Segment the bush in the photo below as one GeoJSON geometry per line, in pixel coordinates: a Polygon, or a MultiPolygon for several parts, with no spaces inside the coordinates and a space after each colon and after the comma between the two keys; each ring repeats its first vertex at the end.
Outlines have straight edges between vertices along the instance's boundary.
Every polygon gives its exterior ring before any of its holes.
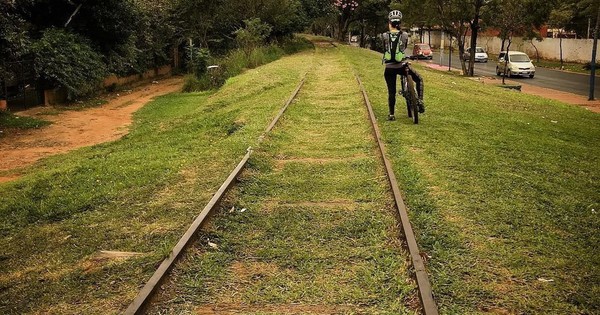
{"type": "Polygon", "coordinates": [[[286,54],[291,54],[299,52],[305,50],[310,49],[314,49],[314,44],[306,38],[302,37],[292,36],[292,37],[284,39],[281,46],[286,54]]]}
{"type": "Polygon", "coordinates": [[[214,60],[213,64],[218,64],[221,66],[209,70],[205,73],[198,77],[190,76],[186,77],[183,91],[186,92],[198,91],[217,88],[223,85],[227,78],[238,75],[246,69],[251,69],[276,60],[287,54],[295,53],[307,49],[314,48],[312,43],[304,38],[297,37],[293,37],[284,41],[281,46],[274,44],[266,46],[258,46],[249,51],[238,49],[229,52],[225,57],[220,60],[214,60]]]}
{"type": "Polygon", "coordinates": [[[266,23],[264,23],[258,18],[251,18],[253,19],[244,20],[245,28],[238,29],[234,33],[236,36],[236,41],[239,47],[248,53],[251,53],[251,51],[263,44],[272,31],[272,26],[266,23]]]}
{"type": "Polygon", "coordinates": [[[44,31],[42,37],[32,45],[32,51],[35,56],[35,67],[37,75],[51,84],[56,87],[65,87],[68,92],[68,97],[71,99],[78,96],[87,95],[97,90],[97,88],[106,74],[106,69],[102,60],[102,56],[93,50],[87,40],[79,36],[63,30],[51,28],[44,31]]]}
{"type": "Polygon", "coordinates": [[[201,78],[205,74],[207,70],[209,55],[210,57],[208,49],[203,49],[196,47],[192,44],[186,45],[186,52],[188,73],[193,73],[197,78],[201,78]]]}

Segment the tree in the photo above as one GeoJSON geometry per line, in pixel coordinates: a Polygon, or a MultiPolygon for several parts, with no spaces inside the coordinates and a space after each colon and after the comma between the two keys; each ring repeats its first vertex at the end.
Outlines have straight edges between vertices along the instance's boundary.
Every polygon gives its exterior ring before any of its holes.
{"type": "Polygon", "coordinates": [[[350,24],[355,18],[355,12],[359,5],[358,0],[334,0],[333,4],[338,13],[337,20],[336,36],[339,41],[344,41],[350,24]]]}
{"type": "Polygon", "coordinates": [[[596,67],[596,59],[597,47],[600,29],[600,5],[598,5],[596,21],[594,31],[594,36],[592,52],[592,56],[590,64],[591,65],[590,82],[589,97],[589,101],[594,100],[595,77],[596,67]]]}
{"type": "Polygon", "coordinates": [[[563,69],[563,53],[562,44],[563,32],[566,27],[571,20],[573,16],[573,7],[570,3],[565,3],[552,10],[550,14],[549,20],[549,24],[553,27],[559,29],[559,41],[560,57],[561,69],[563,69]]]}
{"type": "Polygon", "coordinates": [[[54,87],[61,86],[66,88],[71,99],[75,97],[88,94],[96,90],[101,81],[106,76],[105,66],[102,61],[102,56],[93,50],[87,40],[79,35],[70,33],[63,29],[53,28],[49,28],[43,32],[42,37],[33,44],[31,48],[35,56],[35,69],[39,76],[54,87]]]}
{"type": "Polygon", "coordinates": [[[478,32],[480,28],[480,20],[482,13],[482,8],[490,2],[487,0],[473,0],[472,4],[474,13],[472,13],[474,17],[469,21],[469,25],[471,30],[471,35],[469,59],[468,76],[474,76],[475,49],[477,44],[477,40],[478,32]]]}
{"type": "MultiPolygon", "coordinates": [[[[367,47],[366,37],[372,39],[377,38],[377,35],[383,33],[387,28],[387,17],[390,10],[387,0],[363,0],[361,4],[356,11],[356,23],[360,33],[360,47],[367,47]]],[[[368,45],[373,46],[373,40],[368,45]]]]}
{"type": "Polygon", "coordinates": [[[270,34],[273,28],[268,24],[263,22],[258,18],[254,18],[252,19],[244,20],[245,27],[237,30],[233,33],[236,35],[236,41],[241,49],[245,50],[248,54],[255,48],[263,44],[270,34]]]}
{"type": "MultiPolygon", "coordinates": [[[[459,51],[459,56],[463,56],[465,51],[465,39],[470,26],[472,16],[469,9],[472,8],[471,4],[469,0],[431,0],[438,14],[440,22],[444,30],[444,32],[457,39],[457,44],[459,51]]],[[[467,74],[468,70],[464,60],[460,57],[463,74],[467,74]]]]}
{"type": "Polygon", "coordinates": [[[566,27],[567,30],[575,31],[580,38],[587,37],[588,31],[591,31],[588,27],[592,26],[593,27],[596,16],[597,9],[600,4],[597,0],[567,0],[566,2],[570,4],[574,7],[572,19],[568,23],[566,27]]]}
{"type": "MultiPolygon", "coordinates": [[[[495,13],[495,17],[490,24],[500,30],[499,36],[502,40],[502,50],[510,51],[510,45],[514,36],[522,35],[525,40],[530,40],[533,46],[536,50],[536,55],[539,61],[539,55],[537,52],[537,48],[533,42],[534,39],[538,40],[542,39],[537,29],[547,21],[553,4],[549,1],[535,0],[507,0],[499,2],[494,2],[490,4],[490,11],[495,13]],[[506,41],[508,41],[508,46],[504,46],[506,41]]],[[[506,74],[506,68],[502,70],[506,74]]]]}
{"type": "Polygon", "coordinates": [[[535,41],[542,42],[543,38],[539,32],[534,30],[527,32],[523,38],[525,40],[531,41],[530,42],[530,43],[534,48],[536,52],[536,62],[538,63],[540,62],[540,58],[538,49],[534,42],[535,41]]]}
{"type": "Polygon", "coordinates": [[[138,51],[137,61],[133,66],[136,72],[141,72],[147,69],[164,65],[170,63],[172,49],[179,44],[176,32],[174,14],[174,2],[170,0],[134,0],[137,12],[136,14],[139,18],[138,27],[135,38],[135,46],[138,51]]]}

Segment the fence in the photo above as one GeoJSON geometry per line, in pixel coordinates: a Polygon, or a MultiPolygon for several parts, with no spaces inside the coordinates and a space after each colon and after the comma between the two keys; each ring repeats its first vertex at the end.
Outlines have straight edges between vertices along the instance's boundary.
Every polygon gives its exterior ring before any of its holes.
{"type": "Polygon", "coordinates": [[[36,78],[33,60],[25,60],[23,61],[5,63],[6,67],[15,75],[13,77],[2,81],[2,90],[1,94],[5,99],[9,108],[13,110],[25,109],[27,108],[44,104],[44,94],[36,78]]]}

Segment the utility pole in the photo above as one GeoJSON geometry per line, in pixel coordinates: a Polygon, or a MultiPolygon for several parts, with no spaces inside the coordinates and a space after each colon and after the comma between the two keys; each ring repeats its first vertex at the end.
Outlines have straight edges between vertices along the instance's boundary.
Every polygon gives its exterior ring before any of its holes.
{"type": "Polygon", "coordinates": [[[590,80],[589,95],[589,99],[587,100],[591,101],[595,99],[594,96],[595,82],[596,58],[598,39],[598,35],[600,28],[600,4],[598,7],[598,11],[595,28],[594,33],[594,38],[592,52],[591,69],[590,80]]]}

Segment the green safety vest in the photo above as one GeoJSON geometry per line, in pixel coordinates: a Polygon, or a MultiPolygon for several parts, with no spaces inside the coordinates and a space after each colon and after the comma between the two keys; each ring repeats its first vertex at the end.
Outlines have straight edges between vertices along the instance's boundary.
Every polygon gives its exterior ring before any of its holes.
{"type": "Polygon", "coordinates": [[[388,33],[389,39],[388,44],[384,53],[384,60],[387,62],[399,62],[404,59],[405,55],[400,49],[399,40],[400,42],[401,32],[388,33]]]}

